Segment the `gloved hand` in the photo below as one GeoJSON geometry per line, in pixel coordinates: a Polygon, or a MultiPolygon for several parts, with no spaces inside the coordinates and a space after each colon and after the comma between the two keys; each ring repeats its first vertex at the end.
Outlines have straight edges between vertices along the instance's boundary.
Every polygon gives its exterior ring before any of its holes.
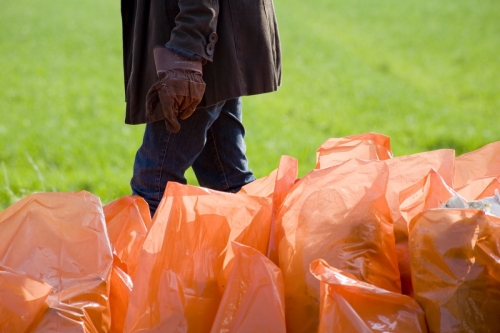
{"type": "Polygon", "coordinates": [[[180,129],[180,125],[177,118],[185,119],[192,115],[203,96],[206,86],[202,78],[202,61],[188,59],[171,51],[163,46],[154,47],[154,56],[156,68],[159,79],[148,91],[146,99],[146,112],[150,115],[159,102],[166,120],[167,130],[176,134],[180,129]]]}

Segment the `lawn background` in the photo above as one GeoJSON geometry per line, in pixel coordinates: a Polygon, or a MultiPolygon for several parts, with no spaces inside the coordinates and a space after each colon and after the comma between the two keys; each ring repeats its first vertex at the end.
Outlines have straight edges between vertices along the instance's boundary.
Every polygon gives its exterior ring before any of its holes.
{"type": "MultiPolygon", "coordinates": [[[[278,92],[244,98],[244,121],[247,131],[247,154],[256,177],[263,177],[277,167],[281,154],[299,158],[300,176],[314,168],[316,149],[329,138],[372,132],[389,135],[394,156],[398,156],[442,148],[452,148],[459,155],[500,139],[498,119],[500,107],[500,0],[467,1],[463,0],[350,0],[275,0],[282,44],[283,62],[283,84],[278,92]]],[[[118,1],[83,0],[77,1],[18,0],[2,2],[0,15],[0,210],[32,192],[89,190],[106,203],[130,193],[129,184],[135,152],[142,138],[143,125],[129,126],[124,124],[124,115],[120,9],[118,1]]],[[[197,184],[193,174],[188,171],[188,182],[197,184]]]]}

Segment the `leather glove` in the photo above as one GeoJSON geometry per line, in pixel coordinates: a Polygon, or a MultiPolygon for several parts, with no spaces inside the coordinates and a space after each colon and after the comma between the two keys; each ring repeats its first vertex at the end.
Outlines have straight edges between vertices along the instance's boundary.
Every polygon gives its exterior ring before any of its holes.
{"type": "Polygon", "coordinates": [[[185,119],[192,115],[203,96],[206,86],[202,78],[202,61],[188,59],[171,51],[163,46],[158,46],[153,49],[156,68],[159,79],[149,90],[146,97],[146,111],[149,115],[160,102],[162,111],[166,119],[166,126],[169,131],[176,134],[180,129],[180,125],[177,118],[185,119]]]}

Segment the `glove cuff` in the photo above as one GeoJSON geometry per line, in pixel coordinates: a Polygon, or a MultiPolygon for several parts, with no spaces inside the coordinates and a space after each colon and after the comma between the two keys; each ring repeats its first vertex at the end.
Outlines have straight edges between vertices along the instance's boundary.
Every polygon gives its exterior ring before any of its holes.
{"type": "Polygon", "coordinates": [[[156,69],[158,75],[162,72],[166,72],[169,70],[178,69],[182,69],[197,72],[202,75],[202,60],[192,60],[182,56],[168,49],[164,46],[156,46],[153,50],[154,57],[156,69]]]}

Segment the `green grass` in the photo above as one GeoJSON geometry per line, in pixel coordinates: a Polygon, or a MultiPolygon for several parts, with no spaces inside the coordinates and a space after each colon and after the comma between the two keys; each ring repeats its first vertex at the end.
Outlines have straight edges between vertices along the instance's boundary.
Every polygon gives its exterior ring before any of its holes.
{"type": "MultiPolygon", "coordinates": [[[[496,116],[500,110],[500,2],[496,0],[467,1],[463,0],[354,1],[322,0],[311,2],[295,0],[275,0],[283,51],[283,85],[277,93],[244,97],[244,122],[247,128],[247,153],[256,176],[261,177],[275,169],[282,154],[299,158],[301,176],[314,167],[316,149],[329,138],[371,132],[389,135],[395,156],[442,148],[454,148],[459,155],[500,139],[496,116]]],[[[123,79],[122,75],[120,10],[118,2],[93,0],[48,2],[29,0],[5,1],[0,12],[0,210],[31,192],[87,190],[99,196],[104,203],[128,194],[134,154],[141,141],[143,126],[124,125],[123,79]]],[[[194,175],[189,171],[188,180],[195,184],[194,175]]]]}

